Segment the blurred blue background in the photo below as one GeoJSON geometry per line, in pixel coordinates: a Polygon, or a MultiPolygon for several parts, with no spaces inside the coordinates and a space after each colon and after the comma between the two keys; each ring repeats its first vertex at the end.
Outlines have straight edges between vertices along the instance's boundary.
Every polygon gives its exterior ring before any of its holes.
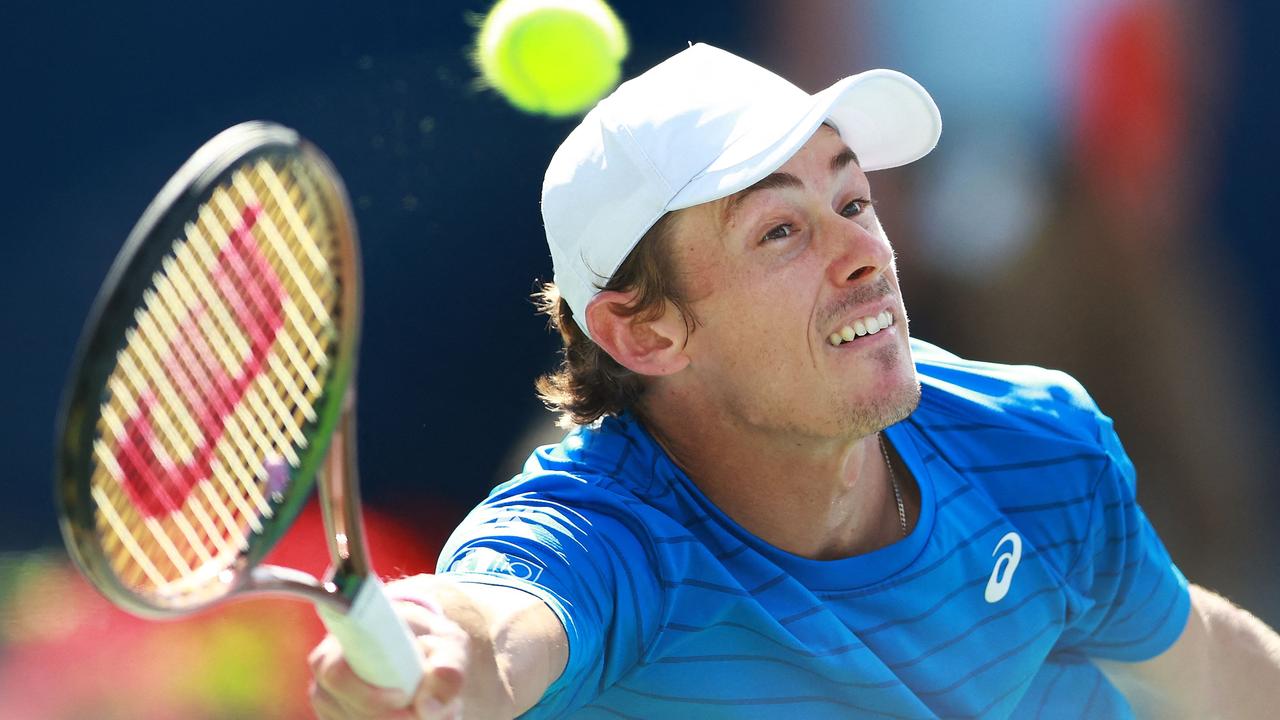
{"type": "MultiPolygon", "coordinates": [[[[1061,367],[1080,378],[1115,422],[1139,470],[1141,501],[1186,574],[1280,624],[1279,442],[1280,301],[1275,280],[1279,117],[1273,33],[1280,11],[1267,3],[1134,0],[1009,0],[987,3],[784,1],[721,4],[618,0],[613,4],[632,37],[623,76],[633,76],[692,41],[710,42],[771,67],[811,92],[868,67],[898,67],[923,82],[940,104],[945,129],[938,151],[912,166],[871,176],[887,231],[896,243],[913,333],[971,357],[1061,367]]],[[[27,650],[21,599],[61,578],[59,540],[50,498],[56,408],[80,326],[110,262],[144,206],[190,152],[227,125],[261,117],[292,126],[327,151],[347,181],[362,236],[367,287],[360,379],[360,458],[366,501],[377,514],[430,549],[403,569],[427,570],[439,535],[520,462],[534,440],[555,436],[532,390],[533,377],[554,365],[556,343],[528,302],[534,284],[551,276],[537,205],[544,164],[573,123],[523,115],[477,84],[468,53],[483,2],[76,3],[17,0],[0,9],[0,61],[6,88],[0,304],[7,347],[0,360],[7,387],[0,421],[5,499],[0,505],[0,695],[27,650]]],[[[0,699],[0,717],[75,717],[71,709],[17,710],[0,699]]],[[[154,717],[237,716],[190,702],[154,717]]],[[[84,599],[83,612],[110,613],[84,599]]]]}

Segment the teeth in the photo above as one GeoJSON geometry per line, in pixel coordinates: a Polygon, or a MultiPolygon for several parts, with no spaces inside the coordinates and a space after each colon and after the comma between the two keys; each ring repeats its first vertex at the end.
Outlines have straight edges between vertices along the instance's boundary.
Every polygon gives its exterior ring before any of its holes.
{"type": "Polygon", "coordinates": [[[892,313],[885,311],[876,316],[870,316],[856,320],[851,326],[844,326],[837,332],[833,332],[828,338],[829,343],[834,346],[838,346],[862,336],[877,333],[881,330],[893,324],[894,320],[892,313]]]}

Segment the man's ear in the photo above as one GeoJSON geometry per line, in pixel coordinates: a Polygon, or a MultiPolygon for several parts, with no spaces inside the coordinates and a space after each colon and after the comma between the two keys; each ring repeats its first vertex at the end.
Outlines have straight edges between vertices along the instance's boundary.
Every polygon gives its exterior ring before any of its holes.
{"type": "Polygon", "coordinates": [[[641,375],[661,376],[674,374],[688,365],[689,360],[684,351],[688,329],[680,312],[672,303],[667,303],[661,316],[655,319],[646,319],[643,314],[627,314],[626,310],[635,300],[635,292],[603,291],[591,300],[586,310],[588,327],[592,338],[620,365],[641,375]]]}

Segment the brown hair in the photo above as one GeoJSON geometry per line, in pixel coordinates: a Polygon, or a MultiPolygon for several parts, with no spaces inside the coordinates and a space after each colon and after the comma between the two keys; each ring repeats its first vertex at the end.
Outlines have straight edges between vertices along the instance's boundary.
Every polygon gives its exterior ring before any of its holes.
{"type": "MultiPolygon", "coordinates": [[[[554,283],[547,283],[533,296],[539,312],[549,316],[549,326],[560,333],[564,344],[560,368],[539,378],[535,384],[540,398],[549,409],[561,415],[559,423],[562,427],[593,422],[602,416],[633,408],[644,391],[644,378],[621,365],[585,334],[575,321],[572,311],[554,283]]],[[[669,212],[660,218],[644,235],[611,278],[601,287],[602,291],[636,292],[634,301],[620,310],[624,316],[654,321],[665,312],[667,300],[681,313],[691,333],[697,323],[687,305],[687,298],[677,277],[670,245],[675,212],[669,212]]]]}

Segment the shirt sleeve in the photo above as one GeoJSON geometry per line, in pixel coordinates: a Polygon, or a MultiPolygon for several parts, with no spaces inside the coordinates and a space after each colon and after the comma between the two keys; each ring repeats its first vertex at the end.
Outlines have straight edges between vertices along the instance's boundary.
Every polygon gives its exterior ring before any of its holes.
{"type": "Polygon", "coordinates": [[[661,593],[650,552],[640,540],[642,532],[621,502],[575,497],[571,504],[539,492],[502,493],[502,488],[469,515],[451,537],[440,555],[437,571],[463,582],[487,584],[519,589],[540,598],[561,620],[569,643],[566,669],[524,718],[556,718],[586,704],[638,663],[655,630],[661,604],[661,593]]]}
{"type": "Polygon", "coordinates": [[[1181,636],[1191,607],[1187,580],[1177,568],[1136,500],[1136,472],[1117,436],[1110,420],[1100,415],[1099,439],[1108,459],[1093,486],[1089,529],[1066,580],[1078,604],[1060,643],[1086,655],[1120,661],[1143,661],[1161,654],[1181,636]]]}

